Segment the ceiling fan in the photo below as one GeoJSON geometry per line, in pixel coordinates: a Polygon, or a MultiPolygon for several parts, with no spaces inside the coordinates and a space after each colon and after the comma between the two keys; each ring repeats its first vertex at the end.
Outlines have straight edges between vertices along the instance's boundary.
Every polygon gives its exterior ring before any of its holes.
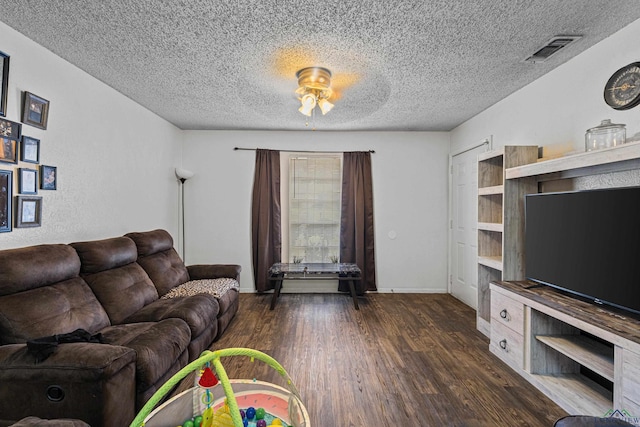
{"type": "MultiPolygon", "coordinates": [[[[334,107],[335,102],[342,98],[345,90],[357,83],[360,79],[360,75],[356,73],[333,72],[329,67],[316,65],[324,62],[313,57],[308,52],[312,49],[298,48],[286,48],[279,51],[275,56],[273,66],[275,74],[283,78],[289,79],[296,78],[299,87],[291,92],[296,95],[301,104],[299,111],[306,116],[310,117],[317,105],[324,116],[334,107]]],[[[334,65],[339,68],[339,63],[334,65]]]]}

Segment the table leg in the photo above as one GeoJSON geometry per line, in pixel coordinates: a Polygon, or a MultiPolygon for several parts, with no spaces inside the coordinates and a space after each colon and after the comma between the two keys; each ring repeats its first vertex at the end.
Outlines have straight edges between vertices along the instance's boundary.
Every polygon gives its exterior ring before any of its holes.
{"type": "Polygon", "coordinates": [[[359,309],[356,292],[355,287],[355,281],[351,279],[351,280],[348,281],[351,295],[353,299],[355,309],[358,310],[360,310],[359,309]]]}
{"type": "Polygon", "coordinates": [[[274,290],[270,307],[270,310],[274,310],[282,285],[282,280],[276,280],[275,282],[275,286],[274,290]]]}

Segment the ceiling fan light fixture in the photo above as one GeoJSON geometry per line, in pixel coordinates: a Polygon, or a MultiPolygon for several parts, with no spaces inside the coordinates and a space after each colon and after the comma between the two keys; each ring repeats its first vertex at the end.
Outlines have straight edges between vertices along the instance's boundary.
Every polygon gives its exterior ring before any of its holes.
{"type": "Polygon", "coordinates": [[[326,99],[323,98],[318,101],[318,105],[323,115],[324,115],[330,111],[335,106],[326,99]]]}
{"type": "Polygon", "coordinates": [[[300,98],[302,106],[298,109],[301,113],[307,116],[311,116],[312,111],[315,107],[317,102],[315,95],[311,93],[307,93],[300,98]]]}
{"type": "Polygon", "coordinates": [[[331,86],[331,73],[328,69],[321,67],[308,67],[300,70],[295,74],[298,79],[298,87],[295,93],[299,95],[299,99],[302,105],[298,110],[303,114],[310,117],[314,108],[318,105],[321,110],[323,115],[327,113],[333,108],[333,104],[328,101],[332,94],[331,86]]]}

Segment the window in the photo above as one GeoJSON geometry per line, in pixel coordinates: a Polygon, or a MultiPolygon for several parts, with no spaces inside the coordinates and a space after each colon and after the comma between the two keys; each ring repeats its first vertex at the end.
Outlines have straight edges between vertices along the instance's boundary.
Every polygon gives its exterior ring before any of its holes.
{"type": "MultiPolygon", "coordinates": [[[[288,183],[288,209],[283,205],[283,213],[288,212],[288,250],[283,250],[283,258],[290,262],[321,263],[338,262],[339,253],[340,233],[342,165],[342,156],[338,154],[300,155],[293,154],[289,156],[288,167],[289,176],[288,183]]],[[[283,225],[286,220],[283,216],[283,225]]]]}

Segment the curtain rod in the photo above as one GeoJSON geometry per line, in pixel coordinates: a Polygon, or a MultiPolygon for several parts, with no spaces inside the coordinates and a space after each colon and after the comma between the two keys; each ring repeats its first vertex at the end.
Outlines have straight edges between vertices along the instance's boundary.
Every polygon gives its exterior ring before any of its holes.
{"type": "MultiPolygon", "coordinates": [[[[277,150],[275,151],[298,153],[296,152],[303,153],[339,153],[343,151],[327,151],[305,150],[277,150]]],[[[234,147],[234,150],[255,151],[259,149],[257,148],[250,148],[234,147]]],[[[375,151],[373,150],[368,150],[369,153],[375,153],[375,151]]]]}

